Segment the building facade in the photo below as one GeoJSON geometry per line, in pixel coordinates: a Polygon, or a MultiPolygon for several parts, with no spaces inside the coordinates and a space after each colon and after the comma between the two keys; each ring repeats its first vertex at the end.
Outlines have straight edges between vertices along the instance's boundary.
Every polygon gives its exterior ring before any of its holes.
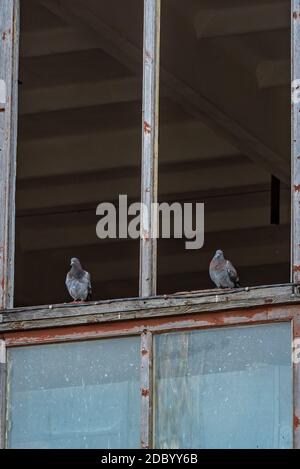
{"type": "Polygon", "coordinates": [[[300,75],[300,6],[298,1],[255,2],[223,9],[217,2],[211,10],[207,2],[188,2],[186,17],[179,4],[173,10],[168,0],[133,1],[129,7],[115,0],[110,7],[90,1],[22,0],[0,0],[0,276],[0,441],[3,448],[296,448],[300,447],[300,373],[298,352],[300,345],[300,124],[300,100],[298,94],[300,75]],[[97,245],[83,226],[91,206],[95,223],[95,201],[112,200],[128,188],[129,198],[136,201],[135,184],[146,207],[158,201],[208,201],[208,246],[198,271],[195,252],[184,258],[174,237],[162,246],[150,236],[155,218],[141,216],[141,238],[137,248],[112,239],[113,245],[97,245]],[[73,251],[96,270],[96,291],[92,302],[76,304],[65,303],[60,290],[73,251]],[[224,246],[242,267],[245,286],[235,289],[211,289],[205,285],[211,249],[224,246]],[[142,136],[139,147],[133,145],[135,125],[142,136]],[[251,24],[234,20],[250,16],[256,19],[251,24]],[[87,200],[93,187],[100,191],[96,198],[87,200]],[[169,197],[159,192],[159,176],[169,197]],[[232,93],[237,93],[236,104],[231,109],[232,93]],[[271,226],[266,226],[269,210],[271,214],[271,226]],[[206,146],[211,152],[208,159],[204,155],[206,146]],[[224,153],[213,155],[213,148],[224,153]]]}

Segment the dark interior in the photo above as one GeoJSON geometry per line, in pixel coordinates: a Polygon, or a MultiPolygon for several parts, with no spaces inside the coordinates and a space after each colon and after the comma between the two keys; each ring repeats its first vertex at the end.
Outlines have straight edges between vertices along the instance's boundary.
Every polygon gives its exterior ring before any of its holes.
{"type": "MultiPolygon", "coordinates": [[[[162,0],[159,177],[159,201],[205,202],[205,245],[200,251],[187,251],[184,246],[185,240],[158,240],[158,294],[213,288],[208,273],[209,262],[216,249],[222,249],[238,269],[243,286],[289,282],[290,238],[290,2],[281,0],[162,0]]],[[[59,12],[51,0],[21,0],[21,44],[20,53],[16,249],[15,306],[62,303],[70,300],[64,283],[71,257],[79,257],[85,269],[91,273],[95,300],[138,296],[139,240],[99,240],[96,235],[96,208],[99,202],[117,202],[119,194],[127,194],[130,201],[140,201],[140,173],[142,122],[142,66],[143,2],[139,0],[111,0],[105,3],[94,0],[64,0],[59,12]]]]}

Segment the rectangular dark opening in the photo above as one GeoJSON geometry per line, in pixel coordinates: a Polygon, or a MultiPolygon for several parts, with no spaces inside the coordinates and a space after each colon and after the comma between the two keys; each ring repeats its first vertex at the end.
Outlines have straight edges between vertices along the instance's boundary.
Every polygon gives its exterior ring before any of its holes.
{"type": "Polygon", "coordinates": [[[162,88],[160,108],[159,201],[205,203],[205,237],[203,249],[186,251],[183,239],[160,240],[158,247],[158,293],[169,293],[214,288],[208,273],[209,264],[217,249],[223,250],[226,259],[230,259],[240,274],[241,286],[247,286],[286,283],[290,281],[290,163],[291,158],[290,47],[290,1],[235,0],[229,1],[210,0],[196,1],[164,0],[162,4],[161,47],[161,67],[168,72],[168,77],[162,73],[161,84],[169,82],[173,89],[172,98],[162,88]],[[276,177],[270,185],[272,174],[276,177]]]}
{"type": "Polygon", "coordinates": [[[130,201],[139,201],[140,195],[142,56],[143,4],[138,0],[132,0],[128,6],[123,0],[105,2],[85,1],[82,13],[82,2],[64,2],[56,9],[38,0],[21,0],[18,160],[17,192],[15,306],[61,303],[71,300],[65,287],[65,277],[72,257],[79,257],[83,267],[92,274],[93,300],[138,296],[139,241],[123,239],[99,239],[96,235],[96,225],[100,218],[95,215],[98,203],[111,202],[117,205],[119,194],[127,194],[130,201]],[[140,69],[134,70],[126,57],[116,57],[113,41],[125,36],[140,52],[140,69]],[[105,39],[105,28],[109,28],[112,34],[111,42],[105,39]]]}

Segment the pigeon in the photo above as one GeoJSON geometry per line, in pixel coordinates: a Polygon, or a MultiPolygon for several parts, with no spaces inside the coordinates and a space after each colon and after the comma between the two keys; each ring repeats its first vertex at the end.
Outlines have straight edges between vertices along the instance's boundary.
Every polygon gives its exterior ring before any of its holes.
{"type": "Polygon", "coordinates": [[[71,268],[66,277],[66,286],[71,297],[73,298],[74,302],[81,301],[87,301],[91,300],[92,289],[91,286],[91,277],[88,271],[83,270],[79,258],[71,258],[71,268]]]}
{"type": "Polygon", "coordinates": [[[240,286],[238,273],[230,261],[225,259],[224,256],[223,251],[217,250],[210,264],[209,271],[210,277],[217,287],[218,288],[239,288],[240,286]]]}

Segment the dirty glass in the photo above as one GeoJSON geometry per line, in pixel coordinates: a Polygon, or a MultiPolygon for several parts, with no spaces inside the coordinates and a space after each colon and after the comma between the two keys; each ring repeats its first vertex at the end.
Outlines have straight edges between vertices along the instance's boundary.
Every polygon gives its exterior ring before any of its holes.
{"type": "Polygon", "coordinates": [[[154,404],[155,412],[154,445],[159,448],[292,448],[292,376],[291,353],[291,330],[289,322],[279,324],[229,328],[165,334],[155,337],[155,389],[154,404]]]}
{"type": "Polygon", "coordinates": [[[139,359],[140,337],[128,338],[12,348],[8,350],[9,371],[8,376],[8,436],[7,446],[11,448],[134,448],[139,447],[140,434],[139,359]]]}

